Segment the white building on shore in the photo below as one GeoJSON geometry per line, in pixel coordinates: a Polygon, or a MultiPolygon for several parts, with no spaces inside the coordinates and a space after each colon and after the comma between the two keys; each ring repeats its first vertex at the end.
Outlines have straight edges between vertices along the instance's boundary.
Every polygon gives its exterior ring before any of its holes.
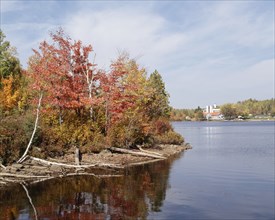
{"type": "Polygon", "coordinates": [[[223,115],[221,113],[220,107],[219,109],[215,103],[214,105],[210,105],[206,106],[206,107],[203,112],[204,117],[208,120],[220,120],[224,119],[223,115]]]}

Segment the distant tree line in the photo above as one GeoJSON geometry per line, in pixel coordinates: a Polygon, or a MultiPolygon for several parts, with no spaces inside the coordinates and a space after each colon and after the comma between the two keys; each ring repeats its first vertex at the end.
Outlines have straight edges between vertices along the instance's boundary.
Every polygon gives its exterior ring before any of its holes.
{"type": "MultiPolygon", "coordinates": [[[[272,99],[262,100],[250,99],[242,101],[235,103],[229,103],[219,106],[221,113],[225,119],[230,120],[238,118],[247,119],[261,117],[275,117],[275,103],[273,97],[272,99]]],[[[199,107],[195,109],[172,109],[170,117],[170,121],[200,121],[205,120],[203,114],[203,110],[199,107]]]]}
{"type": "Polygon", "coordinates": [[[275,115],[275,103],[273,97],[272,99],[262,100],[250,99],[242,101],[240,101],[234,104],[228,103],[221,106],[221,113],[224,115],[225,119],[234,119],[238,117],[240,117],[244,119],[254,118],[258,116],[265,116],[274,117],[275,115]]]}
{"type": "Polygon", "coordinates": [[[203,109],[199,106],[195,109],[172,109],[170,116],[170,120],[173,121],[201,121],[205,120],[204,116],[203,115],[203,109]]]}

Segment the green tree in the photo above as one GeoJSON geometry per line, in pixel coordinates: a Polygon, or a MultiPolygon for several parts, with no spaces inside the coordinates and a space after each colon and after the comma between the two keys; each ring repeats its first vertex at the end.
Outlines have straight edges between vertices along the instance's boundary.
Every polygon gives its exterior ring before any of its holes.
{"type": "Polygon", "coordinates": [[[17,57],[16,56],[16,50],[15,48],[10,46],[10,42],[9,41],[5,41],[5,36],[1,29],[0,31],[0,89],[2,86],[2,80],[11,77],[9,76],[17,77],[21,75],[21,72],[20,63],[17,57]]]}
{"type": "Polygon", "coordinates": [[[171,108],[169,105],[169,95],[165,89],[165,85],[160,74],[159,74],[157,70],[156,70],[150,75],[149,80],[149,87],[153,89],[153,91],[151,94],[151,104],[149,110],[149,115],[153,118],[158,118],[162,117],[167,118],[169,117],[171,112],[171,108]]]}
{"type": "Polygon", "coordinates": [[[229,119],[229,120],[233,119],[237,117],[237,111],[236,107],[232,104],[224,104],[226,105],[222,105],[221,108],[221,113],[224,115],[225,119],[229,119]]]}

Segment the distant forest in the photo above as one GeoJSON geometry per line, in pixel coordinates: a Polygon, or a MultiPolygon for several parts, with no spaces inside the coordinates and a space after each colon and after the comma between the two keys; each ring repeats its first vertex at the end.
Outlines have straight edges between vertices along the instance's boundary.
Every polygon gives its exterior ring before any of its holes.
{"type": "MultiPolygon", "coordinates": [[[[240,116],[245,119],[254,118],[261,116],[271,117],[275,117],[275,103],[273,97],[272,99],[262,100],[250,99],[242,101],[240,101],[236,103],[228,103],[218,106],[221,110],[221,114],[223,114],[224,115],[226,119],[232,119],[236,118],[240,116]]],[[[195,109],[173,109],[171,113],[170,120],[173,121],[196,120],[194,121],[203,120],[204,120],[203,113],[203,108],[199,107],[195,109]]]]}

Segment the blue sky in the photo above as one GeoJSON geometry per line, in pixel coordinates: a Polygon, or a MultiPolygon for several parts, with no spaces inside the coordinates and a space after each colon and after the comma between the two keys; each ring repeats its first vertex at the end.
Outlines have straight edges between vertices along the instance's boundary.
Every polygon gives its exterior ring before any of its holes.
{"type": "Polygon", "coordinates": [[[151,73],[156,69],[161,73],[169,93],[171,105],[176,108],[193,108],[213,104],[221,104],[229,102],[235,102],[249,98],[266,99],[274,97],[274,1],[135,1],[17,1],[1,0],[1,28],[12,45],[16,47],[23,67],[27,68],[27,60],[32,54],[32,48],[36,49],[41,41],[49,39],[49,31],[54,31],[60,26],[74,39],[81,40],[86,44],[92,44],[99,67],[107,69],[111,61],[117,57],[119,51],[126,51],[151,73]]]}

